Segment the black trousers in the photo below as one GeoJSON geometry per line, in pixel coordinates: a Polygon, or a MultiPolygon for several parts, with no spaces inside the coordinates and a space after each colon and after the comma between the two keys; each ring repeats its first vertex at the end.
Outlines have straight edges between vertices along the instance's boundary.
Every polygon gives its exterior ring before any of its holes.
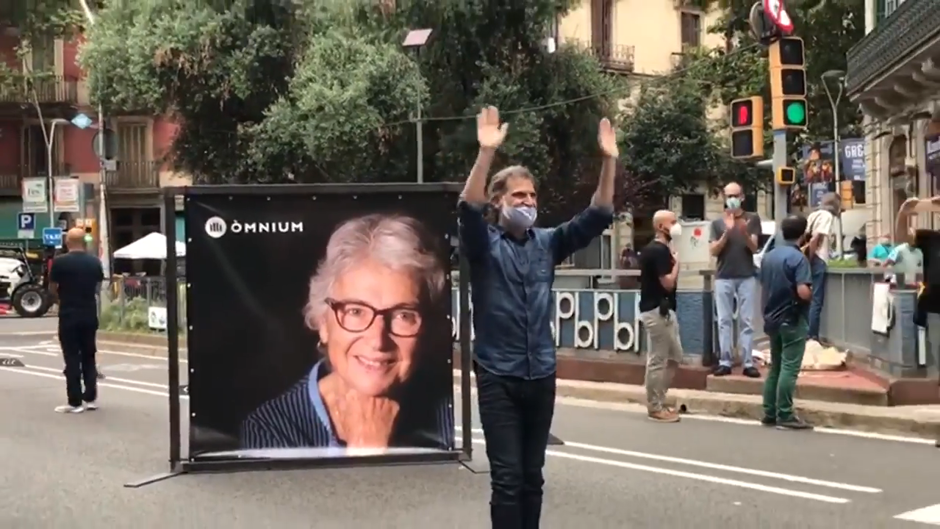
{"type": "Polygon", "coordinates": [[[543,469],[550,428],[553,417],[556,388],[556,375],[534,380],[495,375],[475,365],[479,410],[491,472],[491,520],[493,529],[539,529],[543,492],[543,469]]]}
{"type": "Polygon", "coordinates": [[[75,407],[80,406],[84,402],[94,402],[97,398],[96,338],[99,323],[95,320],[89,320],[59,321],[58,335],[65,362],[64,374],[66,378],[68,404],[75,407]]]}

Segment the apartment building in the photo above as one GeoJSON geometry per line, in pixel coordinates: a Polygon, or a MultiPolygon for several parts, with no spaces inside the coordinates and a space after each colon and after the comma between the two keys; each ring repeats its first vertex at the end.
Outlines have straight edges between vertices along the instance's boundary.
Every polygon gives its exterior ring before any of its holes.
{"type": "MultiPolygon", "coordinates": [[[[872,217],[867,230],[869,238],[894,232],[893,220],[901,203],[909,197],[928,197],[940,194],[940,3],[935,0],[866,0],[866,36],[847,53],[846,92],[849,98],[861,106],[866,134],[866,201],[872,207],[872,217]]],[[[940,229],[940,215],[918,217],[918,227],[940,229]]]]}
{"type": "MultiPolygon", "coordinates": [[[[0,240],[17,238],[16,215],[22,210],[21,183],[23,177],[40,176],[77,176],[82,182],[99,186],[101,164],[94,148],[99,127],[96,108],[92,107],[84,74],[76,62],[80,41],[53,39],[32,44],[31,51],[21,58],[14,52],[20,43],[19,31],[0,20],[0,60],[15,73],[12,82],[0,84],[0,240]],[[91,126],[81,129],[70,121],[81,112],[96,120],[91,126]],[[48,134],[51,130],[52,159],[51,168],[48,159],[46,136],[40,123],[40,115],[48,134]]],[[[161,230],[160,187],[187,182],[188,178],[173,173],[164,159],[176,131],[174,123],[158,116],[121,115],[105,120],[111,161],[105,166],[112,244],[114,248],[128,244],[150,232],[161,230]]],[[[45,215],[37,215],[37,233],[50,222],[45,215]]]]}
{"type": "MultiPolygon", "coordinates": [[[[707,32],[709,27],[717,21],[721,13],[717,11],[706,12],[691,6],[684,0],[584,0],[581,5],[558,22],[557,37],[560,42],[581,46],[595,54],[605,69],[613,74],[628,75],[640,82],[675,71],[686,64],[686,51],[691,48],[724,46],[724,37],[707,32]]],[[[712,219],[721,214],[723,207],[720,197],[703,188],[694,192],[670,197],[666,206],[688,220],[712,219]]],[[[649,219],[639,217],[623,219],[612,232],[610,243],[614,248],[606,253],[616,260],[620,248],[627,244],[643,245],[652,235],[649,219]]],[[[768,202],[763,193],[752,193],[748,201],[748,207],[769,218],[768,202]]],[[[724,109],[718,108],[713,110],[716,118],[723,117],[724,109]]]]}

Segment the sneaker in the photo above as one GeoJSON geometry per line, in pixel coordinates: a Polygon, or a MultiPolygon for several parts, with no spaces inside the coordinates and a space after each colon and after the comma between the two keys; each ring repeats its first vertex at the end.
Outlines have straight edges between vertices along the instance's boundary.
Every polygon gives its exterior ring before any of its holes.
{"type": "Polygon", "coordinates": [[[807,423],[801,419],[795,416],[785,420],[778,420],[776,425],[777,429],[784,430],[814,430],[813,426],[807,423]]]}
{"type": "Polygon", "coordinates": [[[743,375],[749,378],[761,378],[761,374],[757,368],[752,366],[743,368],[743,375]]]}
{"type": "Polygon", "coordinates": [[[777,422],[776,418],[772,417],[766,417],[766,416],[761,418],[760,422],[762,426],[771,427],[777,426],[777,422]]]}
{"type": "Polygon", "coordinates": [[[673,411],[666,409],[658,411],[652,411],[648,412],[648,418],[656,422],[669,423],[675,423],[680,421],[680,416],[673,411]]]}
{"type": "Polygon", "coordinates": [[[81,406],[62,405],[55,408],[56,413],[73,413],[71,414],[81,413],[85,411],[85,407],[81,406]]]}
{"type": "Polygon", "coordinates": [[[732,371],[730,367],[726,366],[718,366],[713,373],[714,376],[719,377],[731,375],[732,371]]]}
{"type": "Polygon", "coordinates": [[[88,401],[84,402],[84,408],[89,411],[93,411],[98,409],[98,407],[95,401],[88,401]]]}

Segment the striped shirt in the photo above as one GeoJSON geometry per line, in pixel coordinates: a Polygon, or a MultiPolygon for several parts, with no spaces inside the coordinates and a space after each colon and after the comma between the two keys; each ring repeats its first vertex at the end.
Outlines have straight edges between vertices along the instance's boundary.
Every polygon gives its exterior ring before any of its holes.
{"type": "MultiPolygon", "coordinates": [[[[312,367],[311,372],[284,393],[259,407],[242,422],[240,434],[240,449],[307,448],[345,447],[345,443],[336,437],[328,412],[318,389],[318,381],[329,373],[328,365],[322,360],[312,367]]],[[[453,392],[449,391],[425,421],[420,421],[407,431],[395,434],[389,444],[393,447],[427,447],[451,450],[455,445],[454,419],[452,410],[453,392]],[[421,422],[431,422],[427,426],[421,422]]],[[[409,403],[405,401],[402,405],[403,414],[409,403]]]]}

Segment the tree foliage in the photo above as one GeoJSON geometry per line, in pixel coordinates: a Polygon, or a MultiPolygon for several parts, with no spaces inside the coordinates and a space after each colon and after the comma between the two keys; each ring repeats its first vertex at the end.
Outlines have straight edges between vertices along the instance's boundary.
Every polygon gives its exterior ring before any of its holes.
{"type": "MultiPolygon", "coordinates": [[[[555,19],[575,4],[576,0],[533,0],[528,2],[415,0],[407,2],[338,1],[278,2],[271,0],[143,0],[115,2],[103,10],[81,53],[81,63],[89,73],[92,94],[103,102],[107,112],[168,112],[181,125],[170,154],[179,169],[190,172],[199,183],[254,182],[414,181],[417,166],[415,116],[419,106],[424,120],[424,175],[426,181],[460,181],[469,170],[477,151],[474,116],[483,105],[497,105],[512,128],[498,163],[526,164],[539,179],[545,218],[550,222],[587,204],[601,166],[596,136],[599,119],[616,113],[616,99],[624,93],[621,80],[602,72],[597,61],[580,49],[565,47],[548,54],[542,43],[555,19]],[[418,52],[401,48],[407,28],[433,27],[431,41],[418,52]]],[[[637,195],[639,188],[622,175],[620,200],[637,195]]]]}

